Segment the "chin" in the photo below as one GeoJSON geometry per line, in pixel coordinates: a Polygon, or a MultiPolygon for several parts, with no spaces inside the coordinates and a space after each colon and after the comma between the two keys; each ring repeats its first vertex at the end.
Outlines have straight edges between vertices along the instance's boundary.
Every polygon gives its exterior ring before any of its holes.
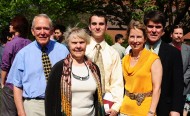
{"type": "Polygon", "coordinates": [[[84,54],[80,53],[75,53],[75,57],[79,58],[84,56],[84,54]]]}
{"type": "Polygon", "coordinates": [[[48,42],[39,42],[40,45],[43,46],[47,45],[48,42]]]}
{"type": "Polygon", "coordinates": [[[159,41],[158,40],[160,39],[158,38],[152,38],[148,40],[152,43],[159,41]]]}

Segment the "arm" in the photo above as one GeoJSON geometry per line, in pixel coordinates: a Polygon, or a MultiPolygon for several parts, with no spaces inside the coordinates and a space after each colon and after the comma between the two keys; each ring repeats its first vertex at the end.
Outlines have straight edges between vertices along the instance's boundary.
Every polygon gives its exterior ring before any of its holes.
{"type": "Polygon", "coordinates": [[[178,116],[181,114],[178,114],[183,112],[184,102],[183,92],[184,86],[183,70],[183,66],[181,52],[177,50],[172,53],[173,56],[171,57],[173,60],[173,66],[171,67],[172,69],[172,105],[170,115],[173,116],[178,116]]]}
{"type": "Polygon", "coordinates": [[[110,91],[113,97],[113,99],[115,103],[112,105],[110,113],[111,112],[114,112],[113,113],[113,115],[112,114],[112,113],[111,114],[110,116],[113,116],[116,114],[118,113],[123,99],[124,91],[124,85],[123,80],[122,69],[121,62],[120,58],[118,54],[117,55],[116,53],[114,58],[115,58],[112,62],[114,63],[112,63],[113,65],[111,73],[111,78],[109,79],[110,85],[110,91]]]}
{"type": "MultiPolygon", "coordinates": [[[[148,110],[155,113],[156,111],[157,105],[160,97],[161,89],[162,73],[162,67],[160,59],[156,59],[153,63],[151,67],[152,82],[153,88],[152,101],[150,106],[150,110],[148,110]]],[[[150,112],[149,115],[151,115],[150,112]]]]}
{"type": "Polygon", "coordinates": [[[60,84],[61,78],[63,67],[63,62],[61,61],[57,63],[53,66],[53,67],[50,73],[50,74],[47,85],[45,93],[45,110],[46,116],[59,116],[63,115],[61,113],[61,95],[60,84]]]}
{"type": "MultiPolygon", "coordinates": [[[[187,87],[190,86],[189,83],[190,85],[190,53],[189,54],[187,58],[188,62],[187,60],[187,66],[185,70],[186,70],[184,74],[184,79],[185,87],[189,88],[187,87]]],[[[189,53],[190,51],[189,49],[189,53]]]]}
{"type": "Polygon", "coordinates": [[[16,107],[18,112],[18,116],[26,116],[24,109],[22,96],[23,90],[22,89],[15,86],[14,86],[13,90],[14,94],[14,99],[16,107]]]}
{"type": "Polygon", "coordinates": [[[7,80],[9,82],[13,84],[14,85],[13,90],[13,94],[16,107],[18,112],[17,111],[18,115],[19,116],[26,116],[24,109],[23,102],[23,87],[22,82],[24,70],[24,64],[22,60],[24,59],[21,54],[17,54],[14,60],[8,75],[7,80]]]}
{"type": "Polygon", "coordinates": [[[180,116],[180,113],[175,111],[171,111],[170,114],[170,116],[180,116]]]}
{"type": "Polygon", "coordinates": [[[1,87],[3,88],[5,84],[7,73],[7,71],[1,70],[1,87]]]}
{"type": "Polygon", "coordinates": [[[12,48],[13,46],[9,43],[8,42],[5,46],[2,56],[1,69],[2,69],[1,72],[1,85],[3,89],[3,85],[4,86],[6,81],[7,75],[11,67],[12,52],[12,48]]]}

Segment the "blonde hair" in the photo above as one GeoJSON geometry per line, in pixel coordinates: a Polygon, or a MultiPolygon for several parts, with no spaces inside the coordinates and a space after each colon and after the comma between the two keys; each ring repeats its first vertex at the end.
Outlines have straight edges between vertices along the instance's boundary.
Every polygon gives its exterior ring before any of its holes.
{"type": "Polygon", "coordinates": [[[138,21],[136,21],[132,20],[129,25],[128,28],[127,33],[127,37],[128,39],[131,29],[138,29],[142,31],[145,39],[147,38],[146,32],[146,28],[144,24],[142,22],[138,21]]]}
{"type": "Polygon", "coordinates": [[[69,44],[68,43],[70,39],[70,36],[73,35],[74,35],[82,39],[88,44],[90,43],[90,37],[88,33],[87,33],[85,29],[77,27],[72,27],[74,28],[68,27],[66,32],[64,33],[65,39],[65,43],[69,44]]]}

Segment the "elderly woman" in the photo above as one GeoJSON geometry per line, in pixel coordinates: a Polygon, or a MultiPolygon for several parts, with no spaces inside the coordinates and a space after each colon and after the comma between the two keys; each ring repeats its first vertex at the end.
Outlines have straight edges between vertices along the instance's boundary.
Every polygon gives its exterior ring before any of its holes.
{"type": "Polygon", "coordinates": [[[46,116],[63,116],[61,115],[68,116],[104,116],[104,110],[102,101],[102,97],[100,79],[100,73],[99,69],[95,64],[88,60],[88,59],[85,55],[86,46],[89,42],[89,36],[84,29],[80,29],[80,28],[75,27],[73,28],[69,28],[65,34],[65,38],[69,48],[70,52],[70,54],[64,59],[60,61],[53,67],[47,84],[46,93],[45,104],[46,116]]]}
{"type": "Polygon", "coordinates": [[[124,99],[122,105],[120,109],[121,116],[154,116],[156,113],[156,108],[158,103],[161,90],[160,87],[161,87],[162,73],[162,66],[160,60],[158,56],[152,52],[144,48],[144,47],[146,40],[146,31],[144,25],[138,21],[132,21],[129,26],[128,35],[128,42],[132,49],[129,54],[124,57],[122,61],[122,67],[125,83],[125,94],[124,99]]]}

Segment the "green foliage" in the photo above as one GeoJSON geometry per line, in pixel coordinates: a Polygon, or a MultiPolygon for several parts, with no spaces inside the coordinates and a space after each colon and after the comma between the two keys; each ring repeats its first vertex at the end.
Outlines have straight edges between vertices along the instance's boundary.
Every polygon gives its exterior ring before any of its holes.
{"type": "Polygon", "coordinates": [[[126,27],[132,19],[138,20],[142,20],[144,13],[150,10],[157,9],[161,10],[165,15],[167,19],[169,26],[165,29],[169,30],[173,25],[182,23],[190,29],[189,18],[190,13],[188,9],[190,5],[190,0],[182,0],[173,2],[169,0],[126,0],[85,0],[0,0],[0,9],[1,7],[0,14],[0,31],[4,27],[9,25],[10,19],[12,19],[15,15],[20,14],[24,15],[28,19],[30,23],[36,14],[43,13],[47,14],[52,19],[54,23],[60,23],[66,26],[73,26],[78,23],[80,27],[86,27],[88,24],[88,20],[89,14],[95,10],[100,10],[104,11],[107,15],[108,19],[113,25],[117,25],[121,29],[126,27]],[[177,8],[176,9],[171,10],[173,8],[177,8]]]}
{"type": "Polygon", "coordinates": [[[111,36],[107,34],[104,35],[105,40],[110,46],[114,44],[113,43],[111,36]]]}
{"type": "Polygon", "coordinates": [[[121,45],[125,48],[127,48],[128,44],[129,46],[127,39],[125,39],[125,40],[121,45]]]}

